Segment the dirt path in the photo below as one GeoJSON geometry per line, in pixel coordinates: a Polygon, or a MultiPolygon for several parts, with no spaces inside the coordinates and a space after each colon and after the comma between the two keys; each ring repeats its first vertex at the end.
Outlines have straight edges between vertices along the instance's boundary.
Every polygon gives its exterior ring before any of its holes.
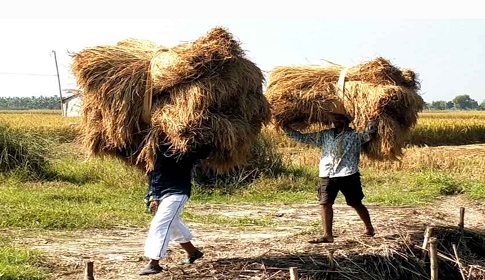
{"type": "Polygon", "coordinates": [[[50,232],[48,236],[29,236],[25,233],[17,242],[41,250],[48,256],[47,262],[52,266],[53,279],[66,280],[83,279],[84,260],[94,260],[95,280],[108,279],[130,280],[139,279],[277,279],[288,274],[287,268],[293,264],[302,267],[302,262],[311,268],[328,262],[325,256],[331,249],[337,254],[352,254],[364,249],[377,251],[383,249],[385,245],[404,238],[421,238],[425,225],[457,225],[460,206],[466,207],[466,227],[485,230],[485,206],[470,202],[460,197],[444,197],[433,206],[420,208],[368,206],[376,228],[376,237],[363,239],[360,235],[362,228],[360,220],[351,208],[345,205],[335,205],[335,222],[334,231],[337,236],[333,244],[312,245],[305,242],[320,231],[319,217],[317,211],[317,205],[304,204],[214,205],[188,205],[186,211],[197,213],[224,215],[228,217],[264,218],[271,222],[266,226],[233,226],[217,224],[204,224],[188,223],[194,234],[195,238],[193,242],[205,252],[205,257],[196,265],[189,267],[182,267],[175,264],[184,257],[180,248],[175,245],[171,245],[168,258],[162,262],[167,271],[155,276],[141,277],[136,274],[145,263],[142,250],[147,228],[120,228],[112,230],[94,230],[69,233],[61,232],[50,232]]]}

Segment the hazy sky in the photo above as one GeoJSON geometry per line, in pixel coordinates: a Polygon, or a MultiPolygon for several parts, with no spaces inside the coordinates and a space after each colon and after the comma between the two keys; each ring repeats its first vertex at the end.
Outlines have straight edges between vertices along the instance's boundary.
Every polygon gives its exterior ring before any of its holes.
{"type": "Polygon", "coordinates": [[[450,100],[458,94],[468,94],[479,103],[485,99],[485,85],[482,81],[485,76],[485,15],[474,1],[460,1],[456,3],[444,1],[423,4],[418,1],[332,1],[337,3],[326,3],[322,1],[291,1],[296,4],[285,6],[275,1],[181,1],[162,4],[158,1],[113,1],[74,0],[70,1],[18,1],[0,8],[0,96],[23,96],[42,95],[49,96],[59,94],[53,51],[57,54],[62,89],[77,87],[69,69],[71,59],[67,52],[76,52],[88,47],[111,44],[127,38],[147,39],[162,45],[169,46],[197,39],[215,26],[224,26],[239,39],[249,58],[267,73],[275,66],[317,64],[326,65],[325,60],[348,66],[367,61],[379,56],[389,59],[393,64],[401,68],[409,68],[418,73],[422,83],[421,94],[426,101],[441,100],[450,100]]]}

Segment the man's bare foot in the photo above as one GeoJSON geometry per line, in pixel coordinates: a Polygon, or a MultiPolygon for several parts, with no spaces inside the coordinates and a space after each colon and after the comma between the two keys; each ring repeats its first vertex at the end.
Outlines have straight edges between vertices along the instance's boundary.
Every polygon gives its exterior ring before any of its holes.
{"type": "Polygon", "coordinates": [[[333,237],[325,236],[324,236],[314,239],[307,241],[312,244],[327,243],[333,243],[334,241],[333,237]]]}
{"type": "Polygon", "coordinates": [[[374,228],[367,228],[364,233],[363,235],[369,237],[373,237],[375,235],[375,231],[374,228]]]}

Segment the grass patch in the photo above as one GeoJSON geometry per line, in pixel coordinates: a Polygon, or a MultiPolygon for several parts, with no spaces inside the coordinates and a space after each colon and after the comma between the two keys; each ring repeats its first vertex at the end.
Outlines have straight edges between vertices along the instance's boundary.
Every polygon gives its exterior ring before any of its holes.
{"type": "MultiPolygon", "coordinates": [[[[0,227],[14,227],[56,229],[112,228],[119,226],[145,226],[151,217],[145,214],[143,199],[147,186],[147,179],[134,168],[128,167],[119,161],[113,159],[84,161],[72,146],[60,157],[49,158],[48,177],[37,181],[25,180],[25,174],[21,172],[0,174],[0,227]]],[[[423,205],[442,195],[464,194],[474,198],[485,199],[485,184],[478,178],[468,176],[451,165],[450,169],[442,169],[440,164],[440,169],[433,167],[427,169],[423,167],[402,170],[396,167],[387,169],[368,166],[362,167],[362,180],[366,198],[364,202],[382,205],[409,206],[418,206],[423,205]]],[[[317,158],[312,163],[308,162],[302,165],[281,165],[280,155],[272,151],[266,158],[267,173],[262,173],[248,182],[232,182],[228,181],[224,184],[202,184],[195,181],[191,203],[223,203],[227,204],[246,203],[316,203],[319,182],[317,158]],[[276,155],[272,159],[269,155],[276,155]]],[[[212,220],[222,223],[251,224],[251,221],[226,221],[221,217],[192,217],[197,220],[212,220]]],[[[337,199],[336,203],[344,203],[344,197],[340,194],[337,199]]],[[[261,148],[272,146],[268,143],[262,142],[261,148]]],[[[466,161],[474,166],[479,164],[474,161],[466,161]]],[[[312,151],[311,155],[318,152],[312,151]]]]}
{"type": "Polygon", "coordinates": [[[140,189],[126,188],[122,189],[110,187],[99,183],[90,183],[80,186],[71,184],[51,182],[40,185],[11,181],[8,186],[2,184],[0,190],[0,227],[9,227],[39,228],[50,229],[75,229],[98,228],[110,228],[123,225],[144,225],[149,219],[148,215],[143,214],[144,208],[142,200],[144,192],[140,189]]]}
{"type": "Polygon", "coordinates": [[[40,261],[41,254],[34,250],[15,247],[7,243],[7,242],[3,236],[0,242],[0,279],[5,280],[42,280],[47,278],[46,272],[41,268],[40,261]]]}
{"type": "Polygon", "coordinates": [[[367,201],[384,205],[411,206],[420,206],[431,202],[437,197],[444,195],[455,195],[464,193],[470,196],[485,198],[485,195],[480,196],[480,190],[485,186],[478,180],[472,180],[444,172],[440,172],[431,170],[427,170],[412,172],[406,171],[376,172],[366,169],[363,171],[363,186],[367,201]]]}
{"type": "MultiPolygon", "coordinates": [[[[40,181],[23,181],[13,176],[2,175],[0,186],[0,227],[11,227],[53,229],[113,228],[119,226],[146,226],[152,216],[144,214],[143,198],[147,187],[145,176],[115,160],[96,160],[84,162],[67,159],[55,161],[52,167],[57,179],[40,181]]],[[[364,168],[362,172],[362,181],[366,197],[364,202],[382,205],[409,206],[419,206],[432,202],[436,197],[464,193],[474,198],[485,198],[485,183],[443,172],[428,170],[411,172],[394,170],[387,172],[364,168]]],[[[316,203],[319,180],[317,176],[317,167],[291,167],[286,169],[276,178],[262,177],[247,185],[231,185],[215,188],[195,184],[190,203],[223,203],[227,204],[248,203],[316,203]]],[[[194,221],[223,224],[242,225],[258,225],[269,224],[268,220],[252,219],[245,217],[235,219],[219,216],[205,216],[191,213],[188,217],[194,221]]],[[[340,193],[336,202],[341,203],[346,202],[340,193]]]]}
{"type": "Polygon", "coordinates": [[[299,167],[288,167],[277,176],[273,177],[264,176],[248,184],[239,185],[233,184],[212,188],[196,184],[193,190],[192,200],[197,202],[206,203],[249,203],[272,202],[295,203],[313,201],[316,197],[316,190],[319,180],[315,172],[317,172],[315,168],[299,167]]]}
{"type": "Polygon", "coordinates": [[[475,199],[481,199],[485,200],[485,182],[483,181],[475,181],[469,183],[466,188],[466,193],[471,197],[475,199]]]}
{"type": "Polygon", "coordinates": [[[9,126],[0,124],[0,173],[6,173],[20,171],[24,173],[28,177],[35,178],[46,177],[47,161],[45,157],[48,152],[50,142],[34,134],[9,127],[9,126]]]}
{"type": "MultiPolygon", "coordinates": [[[[432,170],[414,171],[383,171],[363,168],[361,173],[364,192],[366,197],[364,202],[389,206],[419,206],[431,203],[434,199],[443,195],[455,195],[464,193],[474,198],[485,198],[485,183],[479,180],[473,180],[445,172],[432,170]]],[[[200,186],[195,188],[192,200],[197,202],[210,203],[254,203],[267,202],[290,203],[317,203],[317,190],[320,180],[317,176],[318,172],[316,167],[292,167],[276,178],[262,178],[245,187],[232,187],[213,189],[205,189],[200,186]]],[[[339,194],[335,203],[346,203],[343,195],[339,194]]]]}
{"type": "Polygon", "coordinates": [[[144,225],[150,219],[149,215],[144,214],[144,206],[143,199],[146,189],[145,180],[136,170],[129,168],[114,160],[103,161],[99,160],[84,162],[64,160],[52,165],[54,169],[50,171],[58,175],[54,179],[42,181],[22,181],[15,177],[3,175],[0,179],[0,227],[16,227],[56,229],[110,228],[125,225],[144,225]]]}

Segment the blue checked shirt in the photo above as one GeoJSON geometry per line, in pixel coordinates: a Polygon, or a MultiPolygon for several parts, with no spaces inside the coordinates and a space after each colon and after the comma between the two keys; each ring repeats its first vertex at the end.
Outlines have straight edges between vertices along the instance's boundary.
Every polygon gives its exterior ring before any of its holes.
{"type": "Polygon", "coordinates": [[[371,140],[372,136],[377,130],[377,121],[371,121],[365,130],[360,134],[350,127],[346,127],[341,133],[337,134],[334,129],[330,129],[315,133],[303,134],[288,127],[284,127],[285,134],[294,140],[302,143],[322,146],[322,153],[319,165],[319,177],[339,177],[348,176],[359,172],[361,145],[371,140]]]}

